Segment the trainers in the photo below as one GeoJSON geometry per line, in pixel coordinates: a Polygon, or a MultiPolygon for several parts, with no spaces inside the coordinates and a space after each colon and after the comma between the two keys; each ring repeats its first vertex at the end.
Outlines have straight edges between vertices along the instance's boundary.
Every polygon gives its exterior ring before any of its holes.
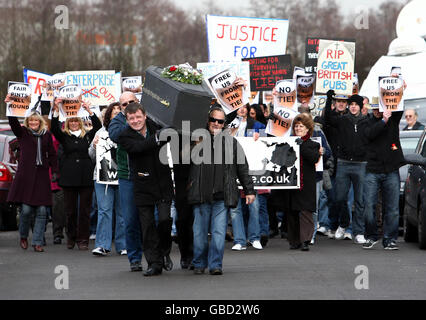
{"type": "Polygon", "coordinates": [[[92,249],[92,254],[99,256],[106,256],[108,252],[107,250],[101,247],[98,247],[93,250],[92,249]]]}
{"type": "Polygon", "coordinates": [[[122,255],[127,255],[127,250],[123,249],[125,250],[121,250],[119,254],[122,255]]]}
{"type": "Polygon", "coordinates": [[[398,250],[399,248],[395,242],[394,241],[390,241],[387,245],[384,246],[384,249],[387,250],[398,250]]]}
{"type": "Polygon", "coordinates": [[[334,238],[337,240],[342,240],[344,237],[345,232],[345,228],[343,228],[339,226],[337,230],[336,231],[334,238]]]}
{"type": "Polygon", "coordinates": [[[351,233],[347,232],[345,232],[344,235],[344,240],[352,240],[353,238],[351,233]]]}
{"type": "Polygon", "coordinates": [[[354,240],[354,243],[358,244],[362,244],[366,243],[366,240],[364,236],[362,235],[357,235],[354,240]]]}
{"type": "Polygon", "coordinates": [[[323,226],[321,226],[321,227],[317,229],[317,233],[321,235],[326,235],[327,229],[323,226]]]}
{"type": "Polygon", "coordinates": [[[242,246],[241,244],[235,244],[232,248],[232,250],[237,251],[242,251],[247,249],[246,246],[242,246]]]}
{"type": "Polygon", "coordinates": [[[262,250],[263,248],[259,240],[254,240],[256,241],[251,242],[251,244],[255,249],[262,250]]]}
{"type": "Polygon", "coordinates": [[[130,268],[131,272],[134,272],[143,271],[141,262],[137,261],[137,262],[130,263],[130,268]]]}
{"type": "Polygon", "coordinates": [[[334,239],[335,237],[335,232],[331,230],[330,229],[327,235],[329,239],[334,239]]]}
{"type": "Polygon", "coordinates": [[[91,234],[89,238],[89,240],[96,240],[96,234],[91,234]]]}
{"type": "Polygon", "coordinates": [[[378,243],[377,239],[376,241],[375,241],[371,239],[367,239],[365,243],[364,243],[362,247],[364,248],[362,249],[371,249],[374,245],[378,243]]]}

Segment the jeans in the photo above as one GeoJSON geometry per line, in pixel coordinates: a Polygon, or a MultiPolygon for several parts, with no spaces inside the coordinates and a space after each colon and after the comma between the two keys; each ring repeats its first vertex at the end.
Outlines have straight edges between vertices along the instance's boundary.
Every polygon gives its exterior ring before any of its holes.
{"type": "Polygon", "coordinates": [[[267,195],[263,194],[258,194],[257,197],[259,204],[259,222],[260,236],[264,236],[268,237],[269,235],[269,216],[267,206],[267,195]]]}
{"type": "Polygon", "coordinates": [[[44,238],[45,227],[47,218],[47,213],[46,206],[33,206],[22,204],[22,209],[20,214],[19,231],[21,238],[28,238],[29,233],[29,229],[31,225],[33,212],[35,212],[35,221],[33,231],[32,241],[32,245],[38,245],[43,246],[44,242],[43,238],[44,238]]]}
{"type": "Polygon", "coordinates": [[[194,220],[193,226],[194,242],[194,251],[193,264],[195,268],[205,268],[208,266],[209,270],[218,269],[222,269],[222,264],[225,246],[225,238],[227,227],[227,208],[223,201],[214,201],[212,204],[208,203],[196,205],[193,206],[194,220]],[[209,245],[208,232],[209,234],[209,225],[211,232],[211,240],[209,245]]]}
{"type": "Polygon", "coordinates": [[[172,228],[171,232],[174,237],[177,233],[176,223],[177,217],[177,210],[175,206],[175,202],[173,201],[172,200],[171,211],[171,217],[173,220],[172,228]]]}
{"type": "Polygon", "coordinates": [[[119,189],[121,209],[124,220],[126,232],[126,243],[127,253],[128,259],[130,263],[141,262],[142,256],[142,235],[140,225],[139,214],[135,203],[133,189],[133,183],[131,180],[119,178],[119,189]]]}
{"type": "Polygon", "coordinates": [[[365,208],[366,238],[376,241],[379,239],[377,228],[375,205],[377,201],[379,189],[382,189],[383,203],[384,207],[383,228],[383,245],[386,246],[390,241],[397,241],[399,224],[399,205],[400,183],[399,171],[397,170],[387,174],[383,174],[367,173],[365,181],[365,208]]]}
{"type": "Polygon", "coordinates": [[[252,242],[256,240],[260,240],[259,213],[259,204],[258,197],[256,197],[255,201],[251,204],[247,206],[246,203],[246,198],[240,198],[237,207],[230,209],[233,230],[234,242],[236,244],[240,244],[245,246],[247,242],[247,237],[250,242],[252,242]],[[244,213],[247,209],[248,215],[247,228],[245,228],[244,219],[244,213]]]}
{"type": "Polygon", "coordinates": [[[126,248],[125,236],[126,236],[124,220],[120,209],[119,192],[118,186],[101,184],[95,182],[95,189],[97,202],[98,212],[95,247],[101,247],[111,252],[112,237],[113,235],[113,219],[115,215],[115,229],[114,236],[115,248],[118,253],[126,248]]]}
{"type": "Polygon", "coordinates": [[[347,229],[350,224],[350,218],[348,210],[341,209],[347,205],[350,188],[352,183],[354,190],[354,197],[355,209],[352,216],[352,232],[354,236],[363,235],[365,230],[364,221],[364,211],[363,190],[364,184],[366,163],[341,161],[339,158],[337,166],[336,183],[338,187],[336,190],[336,201],[339,208],[340,227],[347,229]]]}
{"type": "Polygon", "coordinates": [[[319,219],[318,217],[319,197],[322,187],[322,180],[317,182],[316,183],[316,209],[318,209],[314,212],[312,212],[313,223],[314,225],[314,230],[312,238],[313,241],[315,238],[318,227],[318,223],[319,219]]]}

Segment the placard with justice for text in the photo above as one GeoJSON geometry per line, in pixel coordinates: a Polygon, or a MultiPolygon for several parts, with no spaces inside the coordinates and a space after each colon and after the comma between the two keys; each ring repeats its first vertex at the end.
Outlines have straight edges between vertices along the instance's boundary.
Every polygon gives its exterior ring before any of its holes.
{"type": "Polygon", "coordinates": [[[256,91],[269,91],[273,89],[277,81],[285,79],[291,79],[293,70],[292,68],[291,57],[290,55],[278,55],[276,56],[260,57],[256,58],[244,59],[244,61],[248,61],[250,64],[250,80],[251,90],[256,91]]]}
{"type": "Polygon", "coordinates": [[[114,70],[101,70],[97,71],[67,71],[65,74],[65,85],[74,84],[79,84],[82,90],[83,99],[89,101],[92,105],[96,105],[100,106],[104,105],[108,105],[113,102],[118,101],[121,94],[121,72],[116,73],[114,70]]]}
{"type": "Polygon", "coordinates": [[[8,94],[11,101],[6,104],[6,116],[26,118],[31,112],[31,98],[33,90],[32,85],[27,83],[8,81],[8,94]]]}
{"type": "Polygon", "coordinates": [[[248,103],[248,93],[243,85],[236,83],[241,80],[232,70],[228,69],[215,75],[207,80],[205,79],[207,83],[211,89],[216,98],[218,102],[223,108],[226,114],[228,114],[238,109],[244,105],[248,103]]]}
{"type": "Polygon", "coordinates": [[[256,141],[251,137],[236,137],[243,149],[248,163],[249,171],[249,175],[251,175],[255,189],[300,189],[300,147],[296,142],[297,137],[259,137],[256,141]]]}
{"type": "Polygon", "coordinates": [[[355,43],[351,42],[344,42],[324,40],[320,39],[316,82],[316,92],[320,94],[325,94],[330,90],[334,90],[335,94],[352,95],[354,74],[355,43]]]}
{"type": "Polygon", "coordinates": [[[245,58],[252,58],[278,55],[282,55],[286,53],[286,48],[289,24],[289,20],[279,19],[255,18],[207,15],[206,20],[209,60],[210,62],[214,62],[238,60],[245,58]]]}

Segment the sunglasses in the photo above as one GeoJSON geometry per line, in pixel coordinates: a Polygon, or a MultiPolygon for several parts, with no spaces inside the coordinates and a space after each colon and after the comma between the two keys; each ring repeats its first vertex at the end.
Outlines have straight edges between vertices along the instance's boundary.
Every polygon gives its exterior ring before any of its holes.
{"type": "Polygon", "coordinates": [[[209,117],[209,122],[216,123],[214,122],[218,122],[218,124],[224,124],[225,122],[225,120],[223,119],[218,119],[211,117],[209,117]]]}
{"type": "Polygon", "coordinates": [[[135,102],[134,100],[130,100],[132,101],[125,102],[120,105],[124,107],[125,107],[129,104],[135,102]]]}
{"type": "Polygon", "coordinates": [[[410,115],[406,115],[405,118],[412,118],[414,116],[410,115]]]}

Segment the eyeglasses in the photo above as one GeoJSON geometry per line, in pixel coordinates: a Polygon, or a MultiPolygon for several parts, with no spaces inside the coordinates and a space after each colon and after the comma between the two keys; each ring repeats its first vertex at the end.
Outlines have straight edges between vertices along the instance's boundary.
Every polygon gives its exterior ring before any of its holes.
{"type": "Polygon", "coordinates": [[[211,117],[209,117],[209,122],[216,123],[214,122],[218,122],[218,124],[224,124],[225,122],[225,120],[223,119],[218,119],[211,117]]]}
{"type": "Polygon", "coordinates": [[[410,115],[406,115],[405,118],[412,118],[414,116],[410,115]]]}
{"type": "Polygon", "coordinates": [[[130,100],[132,101],[125,102],[120,105],[124,107],[125,107],[129,104],[135,102],[134,100],[130,100]]]}

